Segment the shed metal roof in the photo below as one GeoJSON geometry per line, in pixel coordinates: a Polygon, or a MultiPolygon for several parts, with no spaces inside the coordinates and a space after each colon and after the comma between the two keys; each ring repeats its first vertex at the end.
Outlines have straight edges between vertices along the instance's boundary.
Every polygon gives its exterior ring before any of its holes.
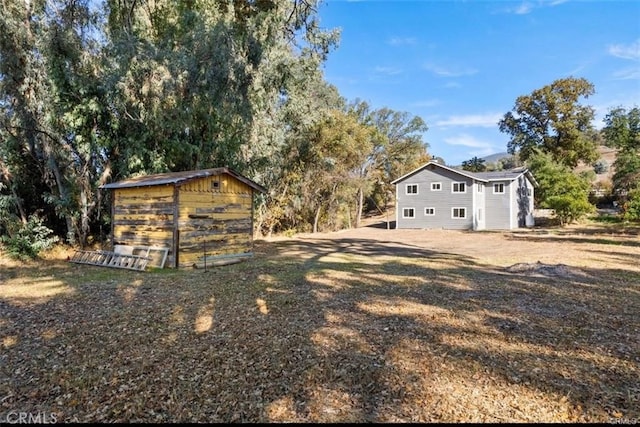
{"type": "Polygon", "coordinates": [[[189,171],[163,173],[143,176],[120,181],[103,185],[99,188],[110,189],[114,189],[138,187],[152,186],[173,184],[178,185],[195,179],[223,174],[227,174],[232,176],[248,185],[252,188],[262,193],[267,193],[266,189],[253,181],[226,167],[189,171]]]}

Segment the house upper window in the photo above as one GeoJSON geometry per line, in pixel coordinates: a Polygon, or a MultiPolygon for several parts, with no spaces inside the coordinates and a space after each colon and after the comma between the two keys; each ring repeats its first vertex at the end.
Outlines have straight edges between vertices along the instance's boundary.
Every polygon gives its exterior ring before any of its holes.
{"type": "Polygon", "coordinates": [[[435,214],[435,208],[430,207],[426,207],[425,210],[425,216],[434,216],[435,214]]]}
{"type": "Polygon", "coordinates": [[[432,183],[431,184],[431,191],[441,191],[442,187],[442,186],[441,182],[434,182],[432,183]]]}
{"type": "Polygon", "coordinates": [[[466,208],[460,207],[456,208],[452,208],[452,218],[455,218],[462,219],[466,218],[466,208]]]}
{"type": "Polygon", "coordinates": [[[479,183],[477,185],[477,192],[479,193],[483,193],[483,191],[484,185],[479,183]]]}
{"type": "Polygon", "coordinates": [[[503,194],[505,191],[505,187],[504,183],[495,183],[493,187],[493,193],[496,194],[503,194]]]}
{"type": "Polygon", "coordinates": [[[418,184],[407,184],[406,187],[406,193],[407,195],[414,194],[418,194],[418,184]]]}
{"type": "Polygon", "coordinates": [[[403,208],[402,215],[403,218],[414,218],[415,216],[415,209],[413,208],[403,208]]]}
{"type": "Polygon", "coordinates": [[[452,192],[455,193],[465,193],[466,191],[466,183],[464,182],[453,182],[452,185],[452,192]]]}

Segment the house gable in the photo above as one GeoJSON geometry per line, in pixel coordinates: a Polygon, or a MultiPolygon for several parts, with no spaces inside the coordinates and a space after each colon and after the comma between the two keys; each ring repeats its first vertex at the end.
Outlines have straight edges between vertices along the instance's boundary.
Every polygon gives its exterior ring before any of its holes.
{"type": "Polygon", "coordinates": [[[518,170],[477,173],[463,171],[442,165],[436,162],[429,162],[393,181],[396,186],[396,228],[490,229],[509,229],[524,225],[526,217],[531,215],[533,208],[533,190],[537,183],[529,171],[525,169],[518,170]],[[412,209],[413,216],[406,215],[406,208],[412,209]]]}

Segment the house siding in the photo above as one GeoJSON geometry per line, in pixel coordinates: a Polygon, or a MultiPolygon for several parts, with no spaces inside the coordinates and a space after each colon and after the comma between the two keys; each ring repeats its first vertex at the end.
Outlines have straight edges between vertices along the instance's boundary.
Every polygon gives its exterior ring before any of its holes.
{"type": "Polygon", "coordinates": [[[512,209],[513,215],[513,221],[514,227],[526,227],[526,220],[527,216],[533,213],[534,205],[534,188],[531,182],[522,175],[514,182],[514,193],[512,209]]]}
{"type": "Polygon", "coordinates": [[[486,214],[486,229],[511,229],[511,210],[512,199],[511,195],[512,187],[509,181],[492,181],[486,184],[485,192],[486,214]],[[504,184],[504,193],[494,194],[494,184],[504,184]]]}
{"type": "Polygon", "coordinates": [[[422,228],[469,229],[473,227],[473,201],[476,189],[473,184],[474,180],[430,164],[425,168],[408,177],[396,184],[396,204],[397,208],[396,223],[396,228],[422,228]],[[462,219],[452,218],[452,208],[466,208],[466,218],[462,219]],[[466,187],[465,193],[452,193],[452,186],[454,182],[464,182],[466,187]],[[402,218],[403,208],[415,208],[415,218],[402,218]],[[418,194],[406,194],[406,185],[418,184],[418,194]],[[435,215],[431,216],[424,215],[426,207],[435,208],[435,215]],[[436,191],[431,190],[431,183],[441,183],[441,191],[436,191]]]}
{"type": "Polygon", "coordinates": [[[474,186],[474,196],[475,200],[474,207],[475,211],[474,218],[474,230],[482,230],[486,228],[486,208],[485,195],[488,190],[488,188],[484,182],[477,181],[474,186]],[[482,192],[478,192],[478,188],[482,188],[482,192]]]}

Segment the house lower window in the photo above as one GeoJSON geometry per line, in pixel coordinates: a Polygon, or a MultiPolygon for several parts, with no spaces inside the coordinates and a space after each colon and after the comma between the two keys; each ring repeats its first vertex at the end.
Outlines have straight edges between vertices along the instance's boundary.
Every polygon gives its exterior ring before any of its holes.
{"type": "Polygon", "coordinates": [[[458,207],[460,208],[452,208],[452,218],[455,218],[462,219],[466,218],[466,208],[458,207]]]}
{"type": "Polygon", "coordinates": [[[426,207],[425,210],[424,214],[427,216],[431,216],[435,215],[435,208],[426,207]]]}
{"type": "Polygon", "coordinates": [[[415,218],[415,208],[403,208],[402,215],[403,218],[415,218]]]}

